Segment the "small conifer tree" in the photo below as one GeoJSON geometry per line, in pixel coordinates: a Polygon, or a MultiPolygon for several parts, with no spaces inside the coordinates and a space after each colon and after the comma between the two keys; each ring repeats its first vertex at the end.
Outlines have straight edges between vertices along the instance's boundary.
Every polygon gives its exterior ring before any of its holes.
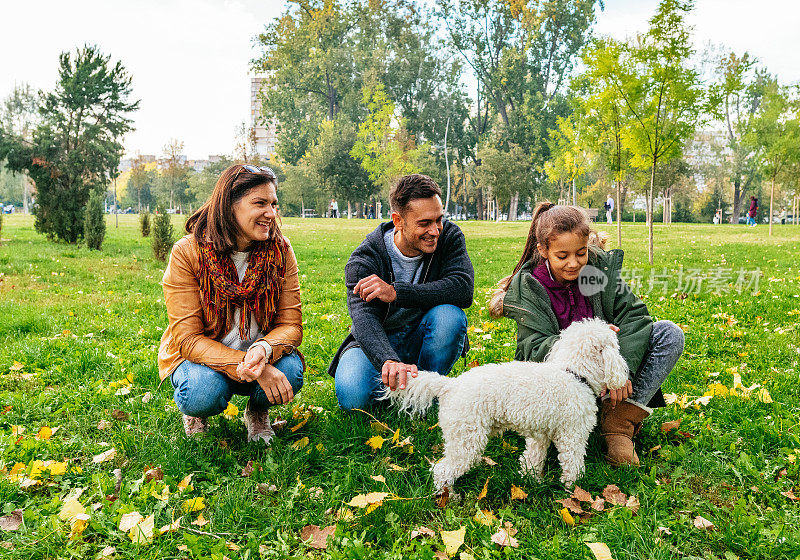
{"type": "Polygon", "coordinates": [[[104,194],[96,191],[91,193],[85,209],[84,218],[84,237],[89,249],[93,249],[100,250],[105,236],[106,230],[104,211],[104,194]]]}
{"type": "Polygon", "coordinates": [[[161,207],[157,212],[157,214],[154,219],[152,247],[155,258],[161,261],[165,261],[168,254],[173,244],[173,229],[171,224],[170,215],[161,207]]]}
{"type": "Polygon", "coordinates": [[[149,210],[144,212],[140,213],[139,217],[140,221],[140,227],[141,233],[143,237],[150,237],[151,223],[149,210]]]}

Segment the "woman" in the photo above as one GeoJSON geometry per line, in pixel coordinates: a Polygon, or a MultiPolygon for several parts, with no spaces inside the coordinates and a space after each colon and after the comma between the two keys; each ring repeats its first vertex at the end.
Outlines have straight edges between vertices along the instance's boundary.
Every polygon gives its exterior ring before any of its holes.
{"type": "Polygon", "coordinates": [[[233,394],[250,396],[243,416],[250,441],[262,440],[268,445],[274,434],[269,421],[268,406],[290,402],[303,385],[304,360],[297,349],[302,339],[301,308],[297,262],[291,246],[279,230],[275,173],[269,168],[235,164],[222,173],[208,201],[186,221],[187,234],[174,245],[162,282],[169,321],[161,341],[159,353],[159,372],[162,381],[169,377],[174,388],[174,400],[182,413],[185,432],[189,436],[209,430],[207,418],[224,411],[233,394]]]}
{"type": "Polygon", "coordinates": [[[515,320],[518,326],[515,359],[525,361],[543,361],[562,330],[575,321],[595,317],[605,320],[618,335],[621,352],[629,368],[630,379],[625,386],[602,395],[600,428],[607,444],[606,461],[615,466],[640,464],[632,439],[654,407],[665,405],[660,388],[680,357],[684,347],[684,333],[674,322],[663,320],[653,321],[644,303],[633,294],[620,275],[623,258],[622,250],[605,252],[604,241],[591,227],[585,212],[577,207],[542,202],[536,207],[524,251],[511,276],[502,280],[492,300],[491,312],[496,316],[504,315],[515,320]]]}

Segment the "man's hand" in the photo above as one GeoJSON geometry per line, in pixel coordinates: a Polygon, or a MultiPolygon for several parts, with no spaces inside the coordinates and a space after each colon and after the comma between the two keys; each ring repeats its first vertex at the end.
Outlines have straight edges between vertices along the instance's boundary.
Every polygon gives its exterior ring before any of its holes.
{"type": "Polygon", "coordinates": [[[387,283],[374,274],[358,281],[353,290],[354,294],[360,297],[367,302],[371,301],[376,298],[383,302],[390,303],[396,300],[397,296],[396,292],[393,286],[387,283]]]}
{"type": "Polygon", "coordinates": [[[256,381],[263,373],[264,367],[267,363],[265,349],[260,345],[253,345],[248,350],[242,362],[237,367],[237,372],[240,376],[246,382],[256,381]]]}
{"type": "Polygon", "coordinates": [[[416,378],[418,371],[416,365],[387,360],[382,367],[382,382],[392,390],[396,390],[397,388],[404,389],[406,384],[408,374],[416,378]]]}
{"type": "Polygon", "coordinates": [[[622,388],[614,390],[605,390],[601,393],[601,397],[605,395],[607,391],[612,404],[612,408],[632,395],[632,385],[629,379],[622,388]]]}

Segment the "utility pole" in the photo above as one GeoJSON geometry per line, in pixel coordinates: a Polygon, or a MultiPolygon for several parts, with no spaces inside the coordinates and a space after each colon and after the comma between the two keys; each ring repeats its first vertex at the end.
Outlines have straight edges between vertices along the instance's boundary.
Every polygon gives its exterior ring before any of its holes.
{"type": "Polygon", "coordinates": [[[444,209],[445,216],[447,214],[450,196],[451,184],[448,155],[447,139],[449,127],[450,118],[448,115],[444,140],[446,166],[447,178],[447,191],[444,209]]]}
{"type": "Polygon", "coordinates": [[[115,223],[115,228],[118,228],[118,219],[117,196],[117,179],[115,174],[113,181],[114,181],[114,201],[115,223]]]}

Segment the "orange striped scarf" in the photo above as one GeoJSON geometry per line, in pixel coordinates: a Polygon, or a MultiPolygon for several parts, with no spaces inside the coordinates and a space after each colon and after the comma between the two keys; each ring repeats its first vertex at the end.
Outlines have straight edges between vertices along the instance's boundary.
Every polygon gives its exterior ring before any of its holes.
{"type": "Polygon", "coordinates": [[[284,240],[273,239],[268,241],[257,243],[250,255],[245,274],[240,284],[235,265],[229,257],[220,255],[209,242],[199,242],[200,282],[201,301],[204,310],[216,321],[221,321],[219,332],[227,333],[233,320],[233,308],[241,308],[239,331],[241,340],[248,340],[252,313],[256,318],[264,316],[264,324],[258,325],[261,331],[265,333],[276,312],[286,268],[285,256],[287,247],[284,240]]]}

